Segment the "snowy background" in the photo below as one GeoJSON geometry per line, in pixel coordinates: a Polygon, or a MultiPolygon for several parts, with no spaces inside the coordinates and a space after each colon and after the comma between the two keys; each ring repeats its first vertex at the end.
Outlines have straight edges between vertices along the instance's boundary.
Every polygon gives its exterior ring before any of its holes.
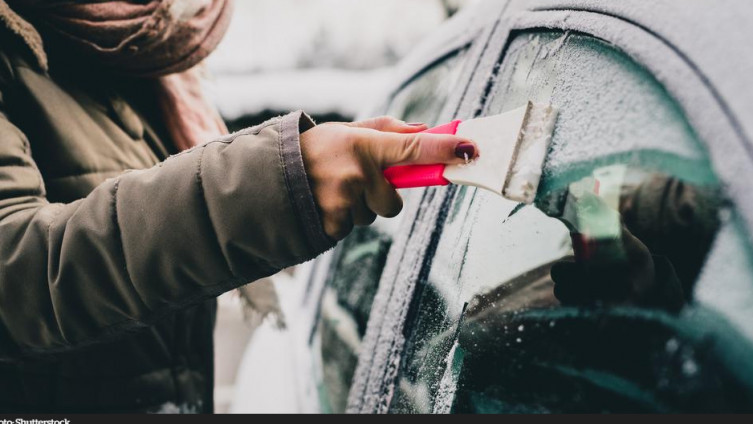
{"type": "Polygon", "coordinates": [[[212,79],[208,86],[208,91],[233,129],[255,124],[269,117],[292,110],[302,109],[322,120],[351,119],[382,94],[391,75],[391,68],[418,43],[458,9],[472,0],[237,0],[232,24],[223,42],[207,62],[212,79]]]}
{"type": "MultiPolygon", "coordinates": [[[[207,84],[207,92],[216,103],[232,131],[260,123],[268,118],[301,108],[313,115],[318,122],[333,120],[350,120],[380,99],[390,81],[395,64],[459,8],[476,0],[236,0],[233,21],[223,42],[207,61],[210,78],[207,84]]],[[[227,412],[236,391],[238,366],[250,338],[259,323],[244,319],[240,301],[233,292],[220,297],[215,346],[215,408],[217,412],[227,412]]]]}

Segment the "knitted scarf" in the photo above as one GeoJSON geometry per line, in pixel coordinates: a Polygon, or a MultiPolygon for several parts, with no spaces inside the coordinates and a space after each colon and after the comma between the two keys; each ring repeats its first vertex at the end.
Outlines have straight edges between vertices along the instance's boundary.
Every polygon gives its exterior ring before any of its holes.
{"type": "MultiPolygon", "coordinates": [[[[42,38],[36,31],[56,37],[64,45],[74,50],[77,54],[111,70],[115,74],[156,79],[157,87],[156,98],[169,134],[177,148],[181,150],[200,144],[227,132],[226,128],[213,106],[209,104],[201,91],[198,74],[194,67],[213,51],[227,30],[232,10],[232,0],[6,0],[12,9],[2,14],[17,12],[34,25],[19,17],[3,17],[8,27],[22,37],[35,55],[41,67],[46,70],[47,59],[42,46],[42,38]]],[[[0,9],[7,9],[7,5],[0,0],[0,9]]]]}

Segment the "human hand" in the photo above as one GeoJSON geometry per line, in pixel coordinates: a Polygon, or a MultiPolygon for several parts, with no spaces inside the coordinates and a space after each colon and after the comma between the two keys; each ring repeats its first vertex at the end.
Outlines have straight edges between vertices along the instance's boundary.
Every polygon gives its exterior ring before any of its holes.
{"type": "Polygon", "coordinates": [[[642,242],[634,236],[623,226],[621,235],[618,239],[585,240],[582,234],[575,233],[571,234],[575,251],[575,260],[565,260],[555,263],[551,270],[551,277],[555,284],[554,293],[561,303],[568,305],[583,305],[600,303],[605,305],[638,304],[654,283],[655,279],[654,263],[650,252],[642,242]]]}
{"type": "MultiPolygon", "coordinates": [[[[609,245],[608,249],[620,248],[623,252],[621,259],[612,261],[595,258],[586,258],[576,253],[575,261],[566,260],[555,263],[551,270],[551,278],[555,284],[554,291],[555,297],[564,305],[575,305],[579,306],[599,304],[606,306],[625,306],[629,305],[648,308],[662,309],[671,312],[677,312],[684,306],[685,302],[682,288],[671,263],[664,257],[653,256],[644,243],[623,226],[620,239],[607,242],[618,243],[620,246],[609,245]]],[[[593,251],[607,247],[603,242],[592,243],[589,249],[593,251]]],[[[579,234],[572,234],[574,245],[583,243],[579,234]]]]}
{"type": "Polygon", "coordinates": [[[370,225],[377,216],[394,217],[402,210],[402,200],[400,196],[383,175],[383,170],[390,166],[418,164],[460,164],[465,162],[465,155],[471,158],[478,157],[478,149],[472,141],[458,136],[420,133],[428,128],[423,124],[407,124],[391,117],[381,117],[353,123],[328,123],[319,125],[303,133],[300,142],[304,164],[316,202],[321,212],[324,230],[330,237],[339,240],[349,234],[354,225],[370,225]]]}

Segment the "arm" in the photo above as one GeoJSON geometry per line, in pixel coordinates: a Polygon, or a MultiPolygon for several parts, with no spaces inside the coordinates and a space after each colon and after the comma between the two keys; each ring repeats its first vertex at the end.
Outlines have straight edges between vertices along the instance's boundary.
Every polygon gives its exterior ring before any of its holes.
{"type": "Polygon", "coordinates": [[[345,236],[353,225],[369,224],[375,215],[393,216],[400,211],[401,199],[381,174],[385,167],[403,164],[463,162],[452,153],[460,142],[469,142],[458,137],[415,134],[426,126],[412,126],[387,118],[348,124],[328,124],[316,126],[300,111],[174,156],[151,169],[127,172],[100,185],[85,198],[69,204],[51,204],[46,200],[44,184],[25,135],[6,117],[9,107],[3,94],[13,73],[0,69],[0,361],[79,348],[152,324],[162,316],[316,256],[345,236]]]}
{"type": "Polygon", "coordinates": [[[25,135],[7,119],[0,94],[0,359],[64,350],[93,343],[151,323],[171,311],[198,302],[310,258],[332,246],[333,242],[323,231],[302,164],[298,135],[314,124],[299,112],[179,154],[148,170],[131,171],[100,185],[87,198],[68,204],[51,204],[46,201],[43,182],[34,162],[25,135]]]}

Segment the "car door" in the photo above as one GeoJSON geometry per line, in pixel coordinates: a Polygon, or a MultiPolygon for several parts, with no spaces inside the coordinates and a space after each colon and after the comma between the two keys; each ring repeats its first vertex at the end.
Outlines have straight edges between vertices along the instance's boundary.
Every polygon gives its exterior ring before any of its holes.
{"type": "MultiPolygon", "coordinates": [[[[402,217],[390,220],[380,219],[369,227],[358,227],[339,244],[332,256],[330,267],[320,292],[319,311],[311,336],[315,364],[314,369],[320,382],[318,389],[322,412],[344,412],[363,337],[382,271],[391,248],[400,249],[400,245],[395,242],[401,228],[402,217]]],[[[435,122],[449,94],[467,57],[467,47],[451,53],[417,76],[398,93],[391,102],[387,114],[400,117],[411,122],[435,122]],[[434,90],[440,80],[447,90],[434,90]]],[[[418,203],[421,199],[407,192],[404,200],[407,204],[418,203]]]]}
{"type": "MultiPolygon", "coordinates": [[[[418,213],[424,193],[419,190],[403,191],[405,210],[399,217],[391,219],[379,219],[369,227],[358,227],[329,254],[317,260],[309,284],[316,310],[309,327],[308,342],[309,361],[317,398],[317,412],[344,413],[367,325],[387,257],[400,258],[412,225],[412,218],[418,213]]],[[[488,19],[488,9],[470,8],[457,16],[408,58],[396,72],[395,84],[386,100],[368,115],[390,115],[409,122],[423,122],[434,125],[456,105],[468,82],[483,49],[475,41],[487,38],[495,19],[488,19]]]]}
{"type": "MultiPolygon", "coordinates": [[[[728,82],[706,58],[722,48],[718,43],[700,48],[678,44],[672,29],[653,15],[674,12],[691,23],[709,18],[660,1],[653,10],[635,3],[605,6],[597,2],[511,1],[486,44],[482,65],[469,80],[485,80],[485,84],[471,84],[457,111],[459,117],[487,116],[516,108],[528,101],[550,102],[561,110],[535,205],[524,206],[469,187],[454,187],[426,190],[400,258],[389,258],[373,308],[348,405],[350,412],[601,412],[750,411],[753,407],[753,260],[751,253],[749,181],[751,167],[749,121],[738,106],[752,99],[747,88],[738,93],[747,100],[729,100],[728,82]]],[[[740,87],[750,87],[749,76],[736,75],[740,87]]],[[[738,14],[751,10],[738,4],[738,14]]]]}

